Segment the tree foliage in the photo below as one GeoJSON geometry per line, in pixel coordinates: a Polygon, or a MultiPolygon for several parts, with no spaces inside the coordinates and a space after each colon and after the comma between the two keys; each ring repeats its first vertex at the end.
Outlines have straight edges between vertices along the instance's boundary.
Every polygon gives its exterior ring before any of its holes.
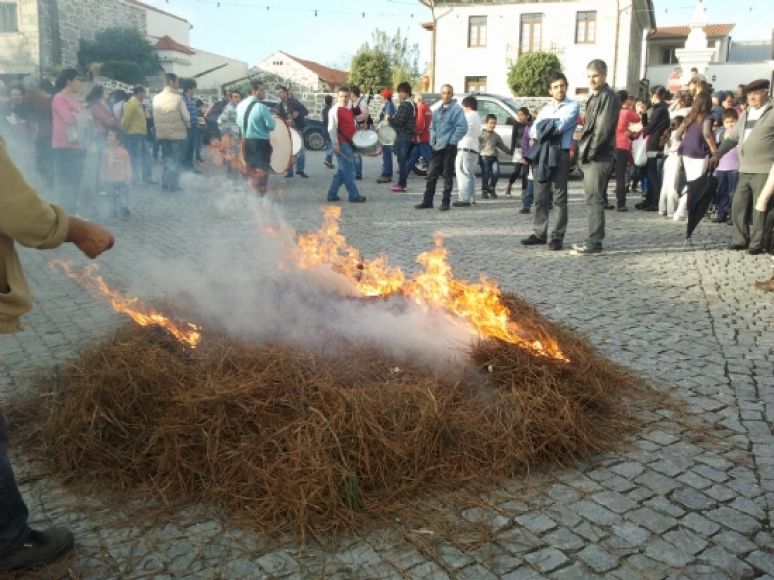
{"type": "Polygon", "coordinates": [[[389,63],[389,57],[384,51],[378,48],[371,48],[366,42],[358,51],[353,58],[350,69],[350,81],[364,89],[369,89],[377,90],[383,87],[387,87],[392,86],[392,70],[389,63]]]}
{"type": "Polygon", "coordinates": [[[140,31],[132,28],[109,28],[104,30],[97,32],[93,41],[81,40],[78,55],[78,62],[81,67],[86,68],[95,63],[104,63],[121,61],[135,63],[143,75],[152,75],[162,70],[158,57],[153,47],[140,31]]]}
{"type": "Polygon", "coordinates": [[[519,57],[517,61],[511,65],[508,75],[508,83],[515,96],[545,96],[547,92],[547,80],[550,75],[561,70],[561,64],[556,54],[545,52],[530,52],[519,57]]]}
{"type": "Polygon", "coordinates": [[[138,84],[145,82],[145,75],[141,67],[136,62],[128,61],[113,60],[104,62],[100,67],[100,72],[102,75],[127,84],[138,84]]]}

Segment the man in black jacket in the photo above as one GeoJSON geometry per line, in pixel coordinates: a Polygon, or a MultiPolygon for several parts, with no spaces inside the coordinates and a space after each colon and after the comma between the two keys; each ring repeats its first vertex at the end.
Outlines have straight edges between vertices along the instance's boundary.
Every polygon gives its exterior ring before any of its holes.
{"type": "Polygon", "coordinates": [[[663,134],[670,128],[670,115],[665,101],[668,91],[662,86],[655,86],[651,92],[651,107],[649,121],[644,130],[647,141],[646,149],[648,154],[646,173],[648,181],[648,187],[644,201],[635,205],[636,209],[647,211],[657,211],[662,183],[659,154],[662,150],[661,141],[663,134]]]}
{"type": "Polygon", "coordinates": [[[390,125],[397,133],[395,148],[399,172],[398,182],[389,189],[395,192],[405,192],[406,188],[409,168],[407,164],[408,155],[415,131],[416,108],[411,97],[411,87],[409,83],[403,82],[398,85],[399,105],[395,115],[389,121],[390,125]]]}
{"type": "Polygon", "coordinates": [[[584,187],[588,221],[588,236],[585,242],[574,246],[575,252],[580,255],[596,254],[602,252],[602,244],[605,234],[605,210],[608,182],[613,166],[615,150],[615,133],[621,104],[617,96],[606,82],[607,66],[603,60],[595,59],[587,65],[587,77],[591,94],[586,105],[584,126],[579,145],[578,153],[584,177],[584,187]]]}
{"type": "MultiPolygon", "coordinates": [[[[305,125],[305,118],[308,114],[307,108],[299,101],[291,95],[287,87],[279,85],[275,89],[280,99],[279,112],[279,116],[286,120],[288,126],[294,128],[299,134],[303,140],[304,129],[305,125]]],[[[296,159],[296,173],[301,177],[306,178],[309,176],[304,173],[305,165],[305,154],[303,143],[296,159]]],[[[294,177],[292,164],[287,170],[286,177],[294,177]]]]}

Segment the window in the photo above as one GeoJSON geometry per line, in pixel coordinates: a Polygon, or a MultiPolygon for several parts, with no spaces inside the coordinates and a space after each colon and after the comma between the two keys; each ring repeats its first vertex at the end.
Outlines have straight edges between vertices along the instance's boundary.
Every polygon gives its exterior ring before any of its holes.
{"type": "Polygon", "coordinates": [[[520,39],[520,54],[541,50],[542,42],[542,29],[543,13],[521,14],[520,39]]]}
{"type": "Polygon", "coordinates": [[[660,64],[677,64],[678,62],[675,52],[675,48],[660,48],[660,64]]]}
{"type": "Polygon", "coordinates": [[[487,39],[487,16],[471,16],[469,20],[468,47],[485,47],[487,39]]]}
{"type": "Polygon", "coordinates": [[[483,124],[485,122],[487,115],[494,114],[497,118],[497,125],[505,125],[511,116],[502,106],[494,102],[479,99],[477,112],[478,112],[483,124]]]}
{"type": "Polygon", "coordinates": [[[597,11],[577,11],[576,32],[575,44],[592,44],[596,42],[596,25],[597,11]]]}
{"type": "Polygon", "coordinates": [[[475,76],[471,77],[465,77],[465,93],[476,92],[481,92],[486,91],[487,77],[483,76],[475,76]]]}
{"type": "Polygon", "coordinates": [[[0,32],[18,32],[17,19],[17,6],[15,2],[0,2],[0,32]]]}

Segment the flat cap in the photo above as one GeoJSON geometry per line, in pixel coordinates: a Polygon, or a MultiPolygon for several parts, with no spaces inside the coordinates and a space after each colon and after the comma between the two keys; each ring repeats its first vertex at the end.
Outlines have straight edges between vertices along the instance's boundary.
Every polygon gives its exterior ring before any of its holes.
{"type": "Polygon", "coordinates": [[[768,91],[770,87],[770,81],[766,79],[758,79],[751,82],[743,87],[743,92],[748,93],[754,91],[763,90],[768,91]]]}

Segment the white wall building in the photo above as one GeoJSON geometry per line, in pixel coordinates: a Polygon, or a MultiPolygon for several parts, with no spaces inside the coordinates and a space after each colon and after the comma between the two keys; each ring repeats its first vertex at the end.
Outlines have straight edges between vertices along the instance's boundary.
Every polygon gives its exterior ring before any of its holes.
{"type": "Polygon", "coordinates": [[[257,64],[257,68],[290,80],[294,83],[315,91],[333,92],[340,86],[346,84],[348,76],[347,71],[330,68],[315,62],[295,57],[283,51],[276,51],[265,59],[257,64]]]}
{"type": "MultiPolygon", "coordinates": [[[[432,9],[434,21],[424,26],[433,32],[431,75],[431,90],[437,92],[442,84],[450,82],[458,92],[483,91],[510,95],[507,77],[510,66],[523,54],[534,51],[552,52],[557,55],[570,84],[569,95],[587,93],[586,66],[591,59],[603,59],[608,65],[608,82],[615,88],[624,88],[637,93],[641,73],[645,34],[655,27],[652,0],[528,0],[462,1],[450,2],[436,0],[432,9]]],[[[420,0],[428,6],[428,0],[420,0]]]]}

